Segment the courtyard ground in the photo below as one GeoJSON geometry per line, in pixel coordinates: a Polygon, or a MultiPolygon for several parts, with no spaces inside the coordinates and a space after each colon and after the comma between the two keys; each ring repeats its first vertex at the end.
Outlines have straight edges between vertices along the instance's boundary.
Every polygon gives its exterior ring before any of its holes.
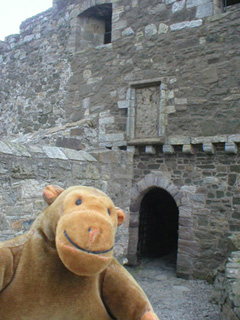
{"type": "Polygon", "coordinates": [[[176,277],[174,263],[166,259],[148,259],[142,261],[140,265],[136,267],[127,267],[127,269],[134,277],[144,290],[152,304],[154,309],[160,320],[219,320],[218,311],[218,307],[210,302],[212,293],[212,286],[205,281],[199,280],[187,280],[176,277]]]}

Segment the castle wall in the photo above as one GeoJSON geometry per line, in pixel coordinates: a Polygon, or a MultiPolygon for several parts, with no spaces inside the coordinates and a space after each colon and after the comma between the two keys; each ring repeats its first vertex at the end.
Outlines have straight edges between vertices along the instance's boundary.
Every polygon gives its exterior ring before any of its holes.
{"type": "Polygon", "coordinates": [[[47,146],[43,147],[39,146],[27,146],[11,143],[5,143],[0,140],[0,188],[1,192],[0,197],[1,210],[0,217],[0,241],[4,241],[28,230],[38,213],[43,210],[46,206],[42,198],[43,189],[49,184],[56,184],[64,188],[76,185],[85,185],[95,187],[107,193],[113,200],[116,206],[121,207],[126,213],[127,218],[125,224],[119,228],[116,238],[115,254],[120,261],[126,256],[128,239],[128,215],[129,199],[128,195],[131,189],[132,165],[132,154],[128,153],[109,151],[96,152],[94,156],[84,151],[79,152],[74,150],[47,146]]]}
{"type": "Polygon", "coordinates": [[[10,134],[29,133],[44,128],[57,125],[62,123],[65,117],[65,99],[67,88],[67,83],[71,73],[71,69],[67,52],[67,36],[69,28],[69,18],[67,12],[57,11],[51,9],[21,23],[20,34],[7,37],[5,42],[0,42],[0,96],[1,118],[1,133],[10,134]]]}
{"type": "Polygon", "coordinates": [[[202,151],[202,145],[196,145],[193,150],[193,154],[184,154],[181,147],[175,145],[173,154],[164,154],[161,148],[155,148],[155,154],[150,155],[146,153],[144,148],[140,147],[134,157],[134,163],[132,201],[130,208],[131,213],[130,228],[134,228],[130,232],[133,236],[130,247],[134,247],[138,240],[137,233],[134,239],[134,229],[139,227],[139,210],[136,210],[136,203],[139,196],[154,187],[161,187],[168,191],[174,198],[180,210],[179,217],[179,230],[178,251],[177,272],[182,275],[189,277],[205,278],[207,275],[209,278],[212,273],[220,264],[224,262],[228,254],[227,236],[240,229],[240,203],[239,190],[240,182],[239,178],[240,162],[239,154],[226,155],[225,149],[223,144],[216,144],[215,154],[207,155],[202,151]]]}
{"type": "MultiPolygon", "coordinates": [[[[130,112],[132,96],[130,91],[140,83],[144,88],[144,83],[156,80],[160,82],[160,99],[162,103],[159,113],[159,135],[166,139],[182,136],[187,138],[203,136],[230,135],[237,133],[239,129],[238,109],[239,105],[239,75],[238,68],[240,60],[238,47],[239,17],[239,5],[229,7],[226,13],[215,14],[213,2],[199,1],[154,1],[134,0],[125,2],[121,0],[113,2],[112,31],[112,43],[85,48],[78,45],[79,37],[84,36],[80,30],[80,17],[83,12],[96,4],[104,4],[108,1],[98,0],[90,2],[85,0],[79,3],[75,1],[70,3],[56,2],[54,7],[48,11],[24,22],[19,36],[10,36],[5,43],[1,43],[0,71],[1,75],[1,112],[2,134],[21,133],[28,133],[46,128],[60,126],[66,123],[87,119],[93,120],[95,133],[99,138],[91,147],[91,142],[84,144],[84,148],[102,146],[124,146],[127,142],[126,130],[127,116],[130,112]]],[[[76,137],[81,141],[88,133],[86,129],[83,133],[72,131],[68,139],[76,137]]]]}

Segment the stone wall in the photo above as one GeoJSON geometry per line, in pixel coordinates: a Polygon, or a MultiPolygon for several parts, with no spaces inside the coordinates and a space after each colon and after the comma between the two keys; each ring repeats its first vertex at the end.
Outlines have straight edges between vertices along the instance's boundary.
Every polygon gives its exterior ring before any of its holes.
{"type": "Polygon", "coordinates": [[[23,22],[20,27],[20,34],[8,36],[4,42],[0,42],[0,96],[1,118],[1,132],[6,134],[27,133],[62,123],[65,116],[65,97],[67,89],[67,83],[71,74],[71,69],[67,47],[67,35],[69,32],[69,15],[64,9],[55,10],[51,9],[23,22]]]}
{"type": "MultiPolygon", "coordinates": [[[[93,121],[95,133],[98,138],[94,145],[83,143],[84,147],[94,148],[98,146],[123,147],[127,144],[127,116],[129,122],[133,121],[133,111],[142,114],[141,107],[131,94],[132,88],[148,87],[150,82],[159,82],[161,107],[156,115],[158,119],[155,130],[161,138],[214,136],[221,134],[236,134],[239,128],[238,110],[239,106],[239,75],[238,68],[240,60],[238,47],[239,17],[239,5],[229,7],[226,13],[216,14],[212,1],[153,1],[137,0],[127,1],[119,0],[113,2],[112,31],[112,43],[97,46],[80,51],[77,44],[81,35],[79,17],[86,10],[96,5],[110,2],[101,0],[85,1],[75,2],[56,1],[52,9],[22,23],[20,35],[11,36],[1,43],[0,63],[1,81],[0,87],[2,135],[27,133],[85,119],[93,121]]],[[[69,145],[71,147],[72,139],[77,138],[79,146],[87,133],[85,129],[84,135],[72,130],[69,145]]],[[[69,140],[65,138],[64,143],[66,146],[69,140]]]]}
{"type": "MultiPolygon", "coordinates": [[[[0,43],[0,136],[6,144],[2,144],[2,176],[1,183],[3,207],[1,222],[4,238],[26,228],[38,210],[33,207],[29,190],[36,187],[36,207],[43,208],[38,196],[46,183],[72,184],[79,183],[90,184],[105,190],[115,200],[117,205],[127,208],[131,202],[140,207],[140,197],[133,201],[135,186],[145,192],[144,186],[152,184],[164,188],[164,182],[180,209],[180,254],[177,267],[180,275],[206,278],[227,256],[226,236],[240,227],[239,166],[240,121],[239,117],[240,79],[239,70],[240,60],[239,49],[240,5],[231,6],[222,14],[219,1],[167,0],[81,0],[53,0],[53,8],[23,22],[19,35],[10,36],[0,43]],[[107,44],[102,43],[103,34],[97,35],[98,19],[90,19],[85,10],[104,8],[101,14],[112,9],[112,42],[107,44]],[[93,151],[101,148],[131,150],[135,152],[134,167],[129,152],[93,152],[96,162],[77,158],[85,153],[70,153],[69,149],[93,151]],[[135,185],[130,199],[133,170],[135,185]],[[21,148],[19,142],[29,146],[21,148]],[[19,213],[15,213],[16,205],[19,213]]],[[[128,245],[127,228],[123,232],[123,249],[119,247],[119,252],[125,252],[128,245]]],[[[136,229],[130,236],[130,251],[136,248],[136,229]]],[[[132,225],[137,225],[138,214],[130,216],[132,225]]]]}
{"type": "Polygon", "coordinates": [[[220,320],[238,320],[240,317],[240,259],[240,251],[232,252],[226,264],[224,273],[223,277],[223,281],[221,284],[221,292],[219,301],[219,308],[220,320]]]}
{"type": "Polygon", "coordinates": [[[121,207],[126,212],[127,216],[126,223],[119,228],[115,250],[115,254],[120,260],[126,255],[128,240],[128,215],[129,199],[128,195],[131,188],[132,166],[132,153],[128,153],[109,151],[95,152],[94,156],[84,151],[77,151],[69,149],[46,146],[26,146],[19,144],[7,143],[0,141],[0,191],[1,189],[0,198],[1,207],[0,220],[0,241],[5,240],[23,232],[29,229],[30,226],[37,215],[45,206],[42,197],[42,192],[45,186],[49,184],[57,184],[64,188],[74,185],[84,185],[96,187],[107,193],[113,200],[115,205],[121,207]]]}
{"type": "Polygon", "coordinates": [[[240,210],[239,192],[240,184],[239,176],[240,164],[239,154],[227,154],[223,144],[219,143],[215,145],[215,153],[211,155],[204,153],[202,144],[196,145],[191,149],[192,153],[185,153],[182,146],[173,146],[174,151],[171,155],[164,153],[161,147],[151,150],[153,154],[148,154],[144,147],[137,148],[134,157],[134,162],[132,200],[130,208],[131,213],[130,222],[130,241],[129,246],[131,256],[134,252],[138,235],[134,236],[134,229],[138,233],[139,209],[141,199],[151,188],[156,187],[162,188],[170,193],[178,206],[179,210],[179,229],[178,252],[177,271],[180,275],[188,277],[206,278],[211,279],[214,269],[224,262],[229,253],[228,249],[227,238],[232,232],[239,230],[240,226],[239,214],[240,210]]]}

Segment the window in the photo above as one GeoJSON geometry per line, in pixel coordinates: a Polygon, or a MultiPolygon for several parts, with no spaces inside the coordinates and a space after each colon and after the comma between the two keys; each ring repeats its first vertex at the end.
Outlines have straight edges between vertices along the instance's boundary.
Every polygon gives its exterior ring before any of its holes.
{"type": "Polygon", "coordinates": [[[79,15],[80,21],[80,37],[81,37],[80,41],[80,45],[81,49],[88,47],[91,47],[99,45],[111,43],[112,37],[112,4],[104,4],[100,5],[97,5],[88,9],[79,15]]]}
{"type": "Polygon", "coordinates": [[[223,0],[223,5],[225,9],[227,6],[230,6],[240,3],[240,0],[223,0]]]}

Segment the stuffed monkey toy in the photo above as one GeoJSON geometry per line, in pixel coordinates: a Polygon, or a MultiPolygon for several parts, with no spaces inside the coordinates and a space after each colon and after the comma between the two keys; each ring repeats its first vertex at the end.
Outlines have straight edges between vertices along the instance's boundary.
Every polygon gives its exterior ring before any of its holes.
{"type": "Polygon", "coordinates": [[[110,198],[104,193],[94,188],[81,186],[71,187],[65,190],[57,186],[50,185],[45,188],[43,194],[48,206],[37,218],[31,228],[26,234],[0,244],[0,320],[108,320],[112,319],[125,320],[158,320],[144,292],[128,272],[112,257],[117,226],[123,224],[125,217],[124,212],[120,209],[115,207],[110,198]]]}

